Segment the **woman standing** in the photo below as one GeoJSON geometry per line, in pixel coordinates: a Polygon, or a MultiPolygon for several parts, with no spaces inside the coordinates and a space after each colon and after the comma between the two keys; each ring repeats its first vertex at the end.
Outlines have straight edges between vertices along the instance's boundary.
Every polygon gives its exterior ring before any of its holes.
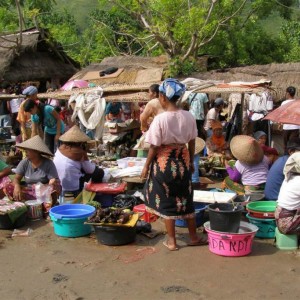
{"type": "Polygon", "coordinates": [[[34,100],[30,99],[24,103],[24,111],[31,114],[32,128],[32,136],[39,135],[39,128],[42,126],[44,130],[44,137],[45,143],[52,153],[54,153],[58,141],[60,136],[64,131],[64,124],[60,117],[58,113],[53,106],[41,104],[42,103],[36,103],[34,100]]]}
{"type": "MultiPolygon", "coordinates": [[[[17,120],[20,124],[21,133],[23,142],[30,138],[31,136],[31,125],[32,127],[30,113],[26,112],[25,113],[24,106],[26,102],[27,101],[23,101],[20,106],[17,117],[17,120]]],[[[38,93],[38,89],[34,86],[30,86],[23,90],[22,94],[26,96],[26,100],[32,100],[36,102],[38,102],[38,98],[37,97],[38,93]]]]}
{"type": "Polygon", "coordinates": [[[143,178],[147,178],[145,186],[145,202],[147,211],[151,212],[165,219],[165,225],[167,230],[168,238],[163,244],[171,251],[178,250],[176,243],[175,230],[175,219],[186,219],[188,224],[188,228],[191,241],[188,245],[202,245],[207,243],[196,235],[196,231],[195,212],[193,202],[193,195],[191,179],[191,175],[194,171],[193,162],[197,132],[196,122],[194,118],[189,112],[178,109],[176,104],[183,94],[185,90],[185,86],[175,79],[166,79],[159,88],[159,100],[165,111],[154,118],[148,131],[147,132],[145,141],[151,145],[149,151],[146,163],[141,176],[143,178]],[[185,146],[188,142],[188,148],[185,146]]]}

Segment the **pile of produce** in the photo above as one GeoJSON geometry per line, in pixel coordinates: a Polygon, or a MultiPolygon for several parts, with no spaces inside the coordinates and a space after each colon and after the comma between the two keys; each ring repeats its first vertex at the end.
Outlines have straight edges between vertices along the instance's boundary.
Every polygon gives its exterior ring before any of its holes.
{"type": "Polygon", "coordinates": [[[122,209],[110,207],[111,208],[98,208],[95,215],[88,220],[89,223],[97,223],[116,224],[123,224],[127,223],[130,219],[132,214],[134,214],[128,209],[122,209]]]}

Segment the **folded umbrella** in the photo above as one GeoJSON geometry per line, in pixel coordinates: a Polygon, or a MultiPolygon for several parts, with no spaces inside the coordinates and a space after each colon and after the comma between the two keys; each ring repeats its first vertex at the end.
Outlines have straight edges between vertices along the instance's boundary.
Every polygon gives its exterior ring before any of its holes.
{"type": "Polygon", "coordinates": [[[264,119],[279,123],[288,124],[300,125],[300,101],[296,100],[279,107],[273,111],[267,114],[267,115],[264,119]]]}

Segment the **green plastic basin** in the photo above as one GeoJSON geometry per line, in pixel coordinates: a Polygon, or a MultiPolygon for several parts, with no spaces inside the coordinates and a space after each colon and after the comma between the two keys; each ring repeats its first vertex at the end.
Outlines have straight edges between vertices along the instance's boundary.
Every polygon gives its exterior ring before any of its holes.
{"type": "Polygon", "coordinates": [[[277,206],[277,202],[275,201],[255,201],[248,203],[246,206],[246,208],[252,211],[261,212],[275,212],[277,206]]]}

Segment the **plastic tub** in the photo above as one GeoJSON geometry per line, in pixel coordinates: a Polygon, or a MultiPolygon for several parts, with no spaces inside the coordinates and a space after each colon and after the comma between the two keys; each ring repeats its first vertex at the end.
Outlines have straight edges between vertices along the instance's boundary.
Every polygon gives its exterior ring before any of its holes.
{"type": "Polygon", "coordinates": [[[275,217],[275,212],[260,212],[254,211],[247,209],[249,216],[256,218],[263,219],[274,219],[275,217]]]}
{"type": "MultiPolygon", "coordinates": [[[[206,204],[198,203],[194,203],[196,218],[196,226],[199,227],[204,223],[204,217],[203,219],[204,213],[204,212],[207,206],[206,204]]],[[[184,219],[179,219],[175,221],[175,226],[180,227],[187,227],[187,221],[184,219]]]]}
{"type": "Polygon", "coordinates": [[[100,203],[102,208],[104,208],[111,207],[113,204],[114,199],[115,195],[109,194],[105,194],[97,193],[94,199],[94,201],[96,201],[100,203]]]}
{"type": "Polygon", "coordinates": [[[247,204],[246,208],[252,211],[267,213],[270,212],[270,213],[275,212],[277,206],[277,202],[275,201],[254,201],[247,204]]]}
{"type": "Polygon", "coordinates": [[[91,230],[91,226],[83,223],[86,222],[88,217],[94,214],[95,210],[94,206],[79,204],[66,204],[64,205],[57,206],[50,209],[50,217],[53,222],[54,226],[54,230],[55,234],[65,237],[77,237],[84,236],[90,234],[91,230]]]}
{"type": "Polygon", "coordinates": [[[64,204],[51,208],[50,213],[53,217],[57,219],[68,218],[74,218],[72,219],[81,218],[85,218],[90,216],[95,212],[95,208],[93,206],[81,204],[64,204]]]}
{"type": "Polygon", "coordinates": [[[28,218],[31,219],[39,219],[43,217],[43,215],[42,202],[41,202],[37,200],[29,200],[25,202],[25,203],[28,209],[28,218]]]}
{"type": "Polygon", "coordinates": [[[248,213],[246,216],[249,220],[249,222],[257,226],[259,229],[256,234],[256,237],[263,238],[271,239],[275,237],[276,222],[275,219],[264,219],[251,217],[248,213]]]}
{"type": "Polygon", "coordinates": [[[59,219],[55,218],[50,212],[50,217],[53,222],[54,226],[54,231],[56,235],[64,237],[79,237],[87,235],[91,233],[91,225],[84,224],[84,222],[86,222],[88,218],[87,217],[81,218],[65,218],[59,219]]]}
{"type": "Polygon", "coordinates": [[[240,223],[239,233],[227,233],[215,231],[210,228],[210,222],[205,222],[204,226],[208,234],[209,250],[213,253],[218,255],[225,256],[236,257],[245,256],[251,253],[252,249],[252,245],[254,237],[258,229],[255,225],[245,222],[240,223]]]}
{"type": "Polygon", "coordinates": [[[98,225],[94,225],[94,227],[98,243],[99,243],[111,246],[116,246],[128,244],[134,242],[136,237],[136,226],[132,227],[120,226],[98,225]]]}
{"type": "Polygon", "coordinates": [[[239,205],[237,206],[236,210],[233,210],[233,204],[231,203],[216,203],[208,205],[210,223],[211,229],[217,231],[229,233],[237,233],[239,230],[241,217],[243,209],[243,206],[239,205]]]}

